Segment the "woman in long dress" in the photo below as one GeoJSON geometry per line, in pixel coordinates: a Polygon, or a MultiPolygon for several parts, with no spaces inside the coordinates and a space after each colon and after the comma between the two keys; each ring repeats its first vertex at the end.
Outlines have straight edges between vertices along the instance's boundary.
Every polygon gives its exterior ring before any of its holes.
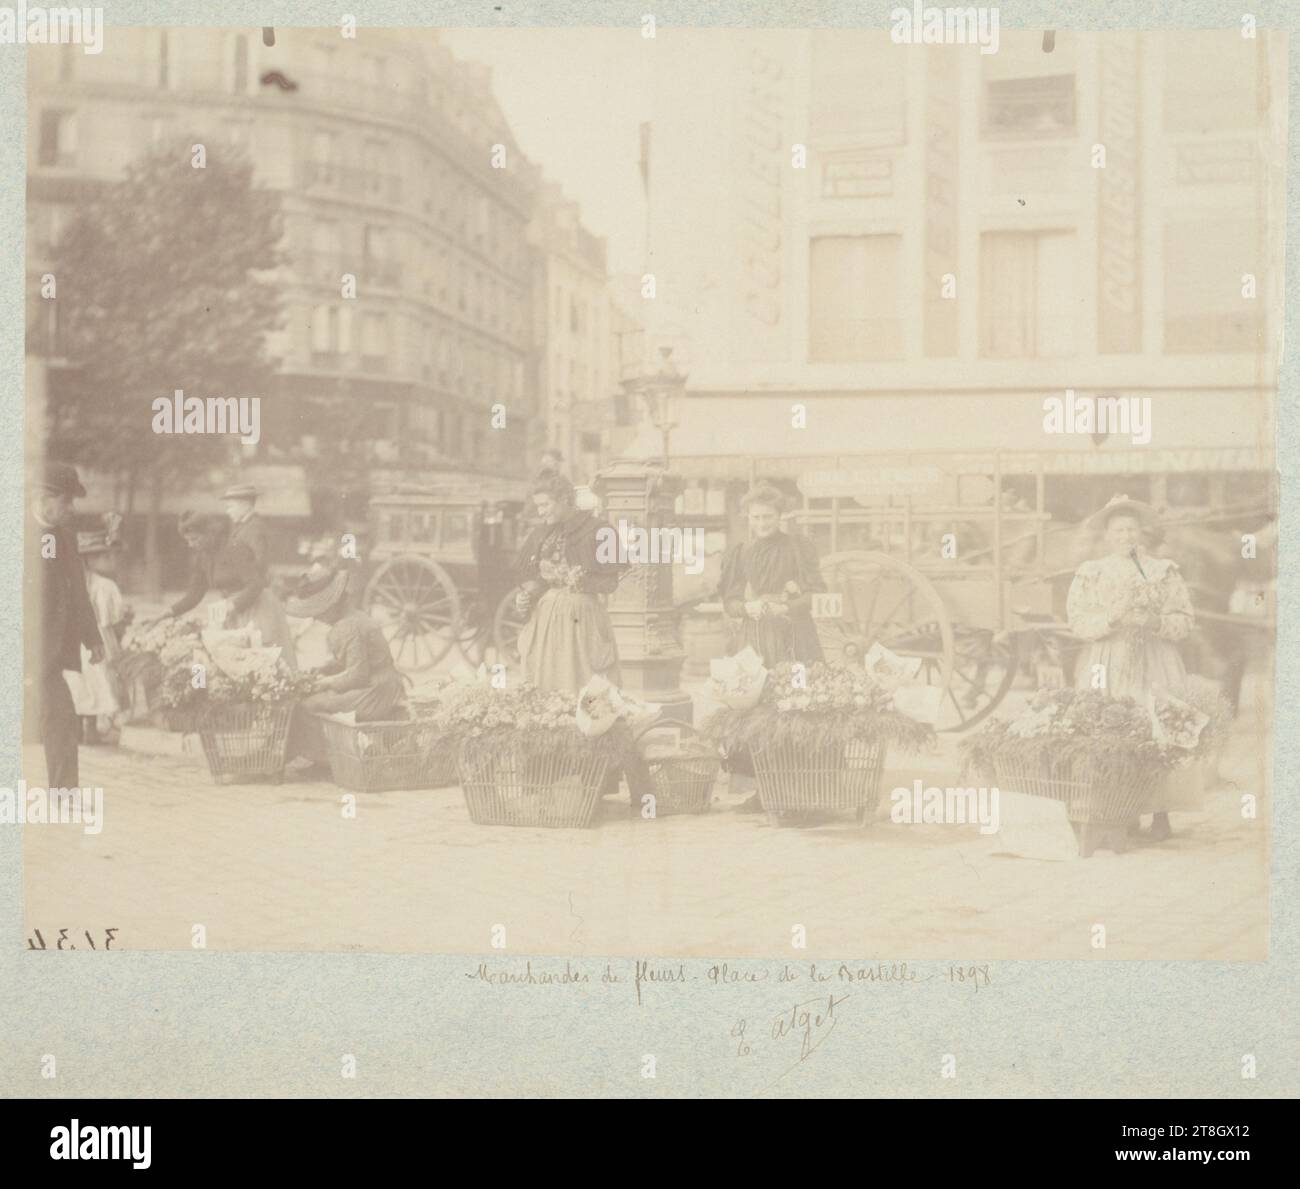
{"type": "Polygon", "coordinates": [[[747,515],[750,538],[729,548],[723,558],[719,595],[733,623],[731,654],[751,646],[769,667],[784,661],[814,662],[823,658],[811,612],[812,594],[826,591],[815,546],[810,539],[781,531],[780,518],[784,500],[778,489],[766,484],[750,492],[741,504],[747,515]]]}
{"type": "MultiPolygon", "coordinates": [[[[1080,689],[1102,688],[1111,697],[1128,697],[1145,704],[1149,694],[1161,692],[1183,697],[1186,689],[1186,670],[1176,643],[1186,638],[1194,625],[1194,614],[1186,586],[1174,561],[1150,555],[1142,542],[1143,529],[1154,517],[1149,505],[1117,495],[1088,522],[1104,532],[1105,556],[1084,562],[1077,570],[1068,595],[1067,612],[1071,630],[1088,643],[1075,671],[1075,686],[1080,689]]],[[[1180,771],[1170,775],[1157,789],[1150,836],[1161,840],[1171,835],[1167,809],[1177,803],[1182,784],[1195,782],[1196,773],[1180,771]]]]}
{"type": "Polygon", "coordinates": [[[520,552],[518,610],[529,617],[518,638],[525,679],[543,689],[577,692],[597,673],[618,685],[620,678],[613,629],[600,597],[616,589],[619,577],[617,565],[598,558],[600,520],[590,512],[574,508],[574,486],[556,472],[538,477],[531,495],[542,523],[530,534],[520,552]]]}
{"type": "Polygon", "coordinates": [[[180,531],[193,553],[193,566],[190,584],[185,594],[165,614],[175,617],[183,615],[197,606],[209,592],[215,591],[220,598],[208,606],[212,625],[229,629],[255,627],[260,631],[262,647],[281,647],[280,658],[291,671],[298,671],[294,643],[285,613],[279,601],[267,587],[254,555],[247,546],[231,540],[231,521],[224,514],[206,515],[187,512],[180,517],[180,531]]]}

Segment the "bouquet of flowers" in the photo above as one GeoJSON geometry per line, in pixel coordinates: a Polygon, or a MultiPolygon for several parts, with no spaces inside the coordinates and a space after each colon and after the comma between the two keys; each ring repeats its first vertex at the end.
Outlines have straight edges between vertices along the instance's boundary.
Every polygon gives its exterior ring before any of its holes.
{"type": "Polygon", "coordinates": [[[1128,607],[1120,622],[1130,634],[1139,637],[1157,632],[1160,626],[1165,599],[1165,591],[1159,583],[1150,581],[1135,571],[1126,593],[1128,607]]]}
{"type": "Polygon", "coordinates": [[[748,646],[733,656],[711,660],[709,693],[711,697],[733,710],[742,711],[750,709],[758,704],[768,677],[768,671],[753,648],[748,646]]]}
{"type": "Polygon", "coordinates": [[[539,572],[542,579],[552,587],[563,587],[571,591],[577,591],[585,574],[583,568],[560,560],[543,559],[539,564],[539,572]]]}
{"type": "Polygon", "coordinates": [[[730,753],[732,748],[793,742],[809,747],[881,739],[911,751],[935,743],[933,727],[897,710],[893,692],[864,669],[850,665],[819,662],[806,666],[785,662],[768,672],[756,704],[746,709],[729,707],[714,714],[705,725],[704,733],[730,753]]]}

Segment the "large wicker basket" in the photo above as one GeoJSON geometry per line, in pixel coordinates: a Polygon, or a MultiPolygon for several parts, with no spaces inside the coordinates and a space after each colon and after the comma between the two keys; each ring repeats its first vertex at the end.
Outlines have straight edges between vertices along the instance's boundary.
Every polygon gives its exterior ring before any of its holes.
{"type": "Polygon", "coordinates": [[[1150,810],[1154,795],[1166,776],[1165,771],[1134,763],[1102,772],[1083,762],[1068,760],[1054,764],[1011,757],[994,757],[994,772],[1000,790],[1024,793],[1060,802],[1065,806],[1068,819],[1079,826],[1125,826],[1150,810]]]}
{"type": "Polygon", "coordinates": [[[654,817],[688,814],[703,814],[709,810],[722,759],[716,749],[699,740],[691,724],[660,719],[640,733],[671,730],[679,733],[674,751],[668,754],[651,754],[629,761],[626,770],[633,814],[641,815],[644,796],[653,796],[654,817]]]}
{"type": "Polygon", "coordinates": [[[198,727],[203,750],[212,776],[220,784],[268,781],[278,783],[282,777],[285,762],[289,728],[295,703],[287,702],[218,703],[206,705],[199,716],[198,727]]]}
{"type": "Polygon", "coordinates": [[[443,743],[434,725],[427,720],[396,720],[352,724],[327,715],[320,715],[327,757],[335,783],[346,788],[364,792],[439,787],[457,783],[454,750],[443,743]]]}
{"type": "Polygon", "coordinates": [[[845,743],[831,743],[813,747],[787,741],[765,746],[755,745],[752,752],[759,797],[763,808],[776,824],[794,824],[807,815],[846,810],[854,811],[858,825],[868,825],[876,813],[887,746],[884,740],[855,739],[845,743]]]}
{"type": "Polygon", "coordinates": [[[609,755],[591,748],[569,744],[549,744],[536,749],[512,743],[490,753],[467,756],[463,747],[457,761],[461,786],[471,819],[475,824],[567,828],[583,828],[591,825],[609,769],[609,755]]]}

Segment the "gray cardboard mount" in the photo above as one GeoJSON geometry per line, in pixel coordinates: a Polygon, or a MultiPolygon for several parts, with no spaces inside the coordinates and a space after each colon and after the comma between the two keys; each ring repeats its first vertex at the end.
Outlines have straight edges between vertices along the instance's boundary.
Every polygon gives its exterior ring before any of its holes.
{"type": "MultiPolygon", "coordinates": [[[[957,983],[945,962],[916,963],[904,976],[854,986],[851,998],[833,1008],[801,981],[797,994],[779,985],[784,962],[732,962],[734,970],[767,973],[761,984],[716,985],[709,978],[711,962],[684,963],[687,983],[657,982],[635,990],[635,962],[602,959],[531,958],[532,969],[562,975],[566,968],[589,975],[589,983],[520,987],[475,978],[479,959],[467,957],[125,952],[29,953],[23,946],[21,829],[0,827],[0,983],[6,1024],[0,1041],[0,1090],[9,1097],[597,1095],[631,1097],[754,1095],[1279,1097],[1297,1092],[1295,1019],[1297,758],[1291,745],[1276,749],[1269,960],[1247,963],[1116,961],[997,961],[989,984],[957,983]],[[773,1040],[774,1020],[801,1001],[810,1009],[773,1040]],[[1255,1078],[1243,1077],[1243,1058],[1255,1057],[1255,1078]],[[343,1077],[347,1056],[355,1060],[355,1077],[343,1077]],[[57,1076],[41,1076],[53,1055],[57,1076]]],[[[885,26],[892,4],[637,3],[449,4],[364,1],[337,7],[278,0],[273,19],[286,25],[334,25],[347,9],[360,25],[637,25],[649,10],[662,30],[676,25],[885,26]]],[[[13,662],[0,686],[4,719],[3,783],[18,777],[24,363],[16,330],[1,361],[4,567],[0,625],[13,662]]],[[[1294,403],[1298,377],[1294,338],[1287,345],[1280,388],[1279,464],[1283,528],[1276,740],[1300,738],[1295,599],[1297,492],[1291,483],[1300,456],[1294,403]]],[[[23,46],[0,45],[0,82],[8,111],[0,143],[7,247],[0,251],[4,322],[24,325],[25,59],[23,46]]],[[[1238,26],[1241,8],[1191,0],[1107,4],[1022,3],[1000,9],[1002,28],[1152,29],[1238,26]]],[[[268,7],[236,0],[105,5],[106,37],[115,25],[229,27],[268,20],[268,7]]],[[[1300,127],[1292,119],[1289,134],[1287,259],[1296,260],[1300,127]]],[[[1246,5],[1262,29],[1296,29],[1300,11],[1293,3],[1246,5]]],[[[883,977],[906,955],[851,955],[855,967],[880,961],[883,977]]],[[[1288,325],[1297,308],[1297,270],[1287,277],[1288,325]]],[[[1300,99],[1298,66],[1289,61],[1291,111],[1300,99]]],[[[522,974],[527,958],[484,960],[522,974]]]]}

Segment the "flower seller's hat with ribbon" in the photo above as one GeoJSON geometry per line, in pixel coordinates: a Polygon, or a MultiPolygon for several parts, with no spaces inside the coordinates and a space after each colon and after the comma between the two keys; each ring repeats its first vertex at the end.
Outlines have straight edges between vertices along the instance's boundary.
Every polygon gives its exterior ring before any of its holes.
{"type": "Polygon", "coordinates": [[[286,600],[285,607],[287,614],[297,618],[313,618],[330,610],[346,596],[350,576],[346,570],[332,569],[321,574],[304,576],[286,600]]]}
{"type": "Polygon", "coordinates": [[[1106,505],[1085,520],[1087,526],[1096,530],[1103,530],[1110,518],[1120,514],[1134,516],[1145,527],[1151,526],[1156,516],[1155,510],[1148,504],[1121,494],[1112,496],[1106,505]]]}

